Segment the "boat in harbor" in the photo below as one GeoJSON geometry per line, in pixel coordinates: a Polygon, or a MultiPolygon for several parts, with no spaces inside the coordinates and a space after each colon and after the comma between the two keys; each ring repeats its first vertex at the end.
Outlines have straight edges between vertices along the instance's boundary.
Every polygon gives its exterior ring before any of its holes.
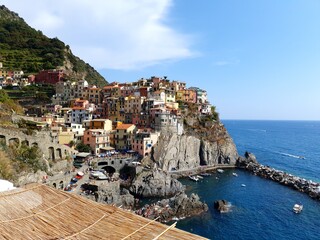
{"type": "Polygon", "coordinates": [[[245,184],[241,184],[241,187],[246,187],[246,185],[245,184]]]}
{"type": "Polygon", "coordinates": [[[223,173],[225,171],[222,169],[217,169],[218,174],[219,173],[223,173]]]}
{"type": "Polygon", "coordinates": [[[300,213],[302,211],[303,207],[303,205],[301,204],[295,204],[293,207],[293,211],[296,213],[300,213]]]}
{"type": "Polygon", "coordinates": [[[238,174],[234,172],[235,173],[232,173],[233,176],[238,177],[238,174]]]}
{"type": "Polygon", "coordinates": [[[196,176],[198,179],[202,179],[204,178],[200,175],[196,175],[196,176]]]}
{"type": "Polygon", "coordinates": [[[196,182],[200,180],[199,179],[197,176],[189,176],[189,179],[196,182]]]}
{"type": "Polygon", "coordinates": [[[206,177],[211,176],[211,174],[209,173],[200,173],[200,175],[206,177]]]}

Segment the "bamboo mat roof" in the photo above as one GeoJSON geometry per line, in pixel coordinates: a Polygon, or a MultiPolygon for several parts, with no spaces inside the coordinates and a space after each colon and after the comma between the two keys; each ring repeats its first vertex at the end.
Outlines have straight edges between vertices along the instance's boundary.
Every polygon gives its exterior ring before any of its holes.
{"type": "Polygon", "coordinates": [[[144,218],[132,213],[113,206],[94,202],[83,197],[58,190],[45,185],[37,184],[32,184],[22,188],[0,193],[0,239],[89,239],[166,239],[206,239],[199,236],[174,228],[174,225],[169,226],[144,218]]]}

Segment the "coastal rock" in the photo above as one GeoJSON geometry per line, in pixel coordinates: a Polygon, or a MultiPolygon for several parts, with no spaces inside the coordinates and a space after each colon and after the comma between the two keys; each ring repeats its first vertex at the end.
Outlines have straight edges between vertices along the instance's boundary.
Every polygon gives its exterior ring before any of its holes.
{"type": "Polygon", "coordinates": [[[132,184],[129,190],[135,195],[146,197],[159,197],[172,196],[179,192],[184,191],[185,188],[178,180],[171,178],[170,174],[157,169],[155,169],[148,171],[144,171],[137,175],[132,184]]]}
{"type": "Polygon", "coordinates": [[[231,204],[227,201],[225,200],[217,200],[219,201],[215,201],[214,204],[215,209],[216,209],[220,212],[225,212],[229,211],[230,205],[231,204]]]}
{"type": "Polygon", "coordinates": [[[238,157],[238,158],[236,162],[236,166],[240,168],[248,168],[248,167],[250,168],[258,164],[256,157],[254,154],[246,151],[244,156],[246,157],[238,157]]]}
{"type": "Polygon", "coordinates": [[[124,189],[120,191],[120,185],[119,181],[115,181],[113,182],[109,182],[105,184],[101,184],[97,186],[98,190],[93,194],[95,195],[86,195],[86,197],[101,203],[114,204],[118,206],[122,205],[123,207],[127,208],[131,208],[134,204],[134,198],[129,192],[129,191],[124,189]]]}
{"type": "Polygon", "coordinates": [[[189,198],[184,192],[181,192],[169,199],[164,199],[155,203],[150,205],[148,204],[140,209],[136,210],[136,213],[150,219],[154,219],[159,217],[159,221],[164,222],[180,219],[200,214],[208,210],[207,204],[201,202],[198,195],[192,193],[189,198]]]}
{"type": "Polygon", "coordinates": [[[204,165],[211,166],[219,164],[234,165],[239,157],[235,146],[231,138],[227,137],[218,141],[205,141],[193,136],[172,134],[170,135],[161,135],[156,146],[154,148],[152,157],[155,160],[162,170],[166,171],[179,170],[190,170],[204,165]]]}
{"type": "Polygon", "coordinates": [[[170,199],[169,204],[175,211],[174,210],[174,215],[178,218],[183,218],[191,216],[197,215],[208,210],[208,208],[207,204],[201,202],[199,196],[196,194],[192,193],[189,198],[185,193],[181,193],[170,199]]]}
{"type": "Polygon", "coordinates": [[[252,162],[257,163],[257,161],[256,156],[252,153],[246,151],[244,157],[245,155],[245,158],[249,161],[247,162],[252,162]]]}

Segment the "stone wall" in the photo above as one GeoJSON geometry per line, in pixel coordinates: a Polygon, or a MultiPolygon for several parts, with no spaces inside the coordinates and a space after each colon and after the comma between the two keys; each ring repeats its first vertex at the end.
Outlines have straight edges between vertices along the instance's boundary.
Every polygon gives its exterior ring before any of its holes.
{"type": "Polygon", "coordinates": [[[16,144],[21,146],[21,144],[25,144],[30,147],[35,145],[39,147],[43,154],[46,159],[56,160],[63,159],[67,156],[72,156],[74,150],[67,146],[58,144],[54,142],[50,135],[50,132],[42,131],[44,132],[36,132],[32,135],[28,135],[17,129],[6,129],[0,127],[0,141],[2,141],[8,146],[11,144],[16,144]]]}

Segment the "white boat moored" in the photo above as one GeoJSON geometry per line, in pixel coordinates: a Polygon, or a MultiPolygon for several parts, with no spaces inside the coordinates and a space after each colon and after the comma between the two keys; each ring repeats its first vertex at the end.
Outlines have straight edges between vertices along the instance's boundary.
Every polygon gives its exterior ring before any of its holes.
{"type": "Polygon", "coordinates": [[[199,181],[199,178],[196,176],[189,176],[189,179],[193,181],[197,181],[195,182],[199,181]]]}
{"type": "Polygon", "coordinates": [[[302,211],[303,207],[303,205],[301,204],[295,204],[293,207],[293,211],[296,213],[300,213],[302,211]]]}
{"type": "Polygon", "coordinates": [[[222,169],[217,169],[218,174],[219,173],[223,173],[225,171],[222,169]]]}

